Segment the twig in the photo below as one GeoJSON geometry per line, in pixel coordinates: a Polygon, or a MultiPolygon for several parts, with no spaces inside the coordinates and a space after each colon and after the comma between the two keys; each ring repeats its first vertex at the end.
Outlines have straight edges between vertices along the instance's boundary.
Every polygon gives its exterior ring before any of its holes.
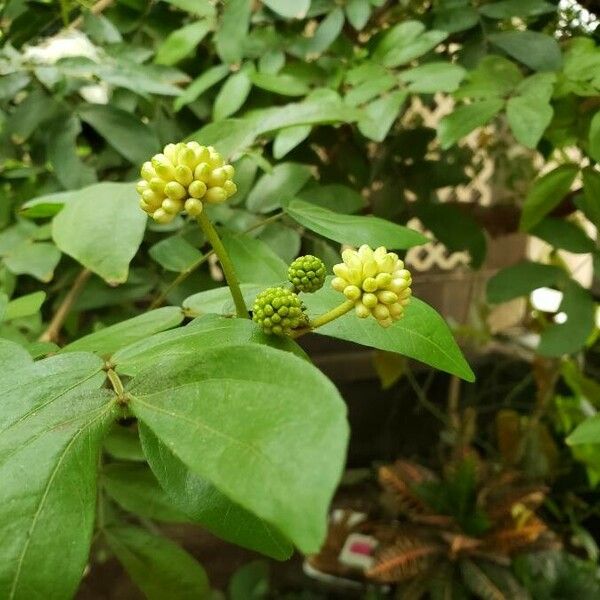
{"type": "Polygon", "coordinates": [[[423,389],[419,384],[407,363],[404,374],[422,406],[427,410],[435,417],[446,425],[448,420],[446,415],[432,402],[429,399],[426,395],[423,389]]]}
{"type": "Polygon", "coordinates": [[[84,268],[75,279],[71,288],[64,298],[50,322],[47,328],[39,338],[39,342],[56,342],[62,327],[75,302],[81,293],[92,273],[89,269],[84,268]]]}

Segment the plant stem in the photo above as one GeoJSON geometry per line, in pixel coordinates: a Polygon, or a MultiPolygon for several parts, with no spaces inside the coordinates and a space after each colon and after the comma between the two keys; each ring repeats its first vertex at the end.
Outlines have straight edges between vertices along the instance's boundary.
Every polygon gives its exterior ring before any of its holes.
{"type": "Polygon", "coordinates": [[[354,308],[355,304],[354,300],[346,300],[345,302],[333,309],[317,317],[310,321],[309,325],[311,329],[315,329],[324,325],[344,315],[354,308]]]}
{"type": "Polygon", "coordinates": [[[355,302],[351,300],[347,300],[333,309],[317,317],[310,321],[307,327],[293,331],[291,337],[296,338],[310,332],[344,315],[354,308],[355,302]]]}
{"type": "Polygon", "coordinates": [[[89,269],[84,268],[75,279],[71,288],[64,298],[50,322],[47,328],[37,340],[41,342],[56,342],[62,327],[75,302],[81,293],[92,273],[89,269]]]}
{"type": "MultiPolygon", "coordinates": [[[[151,310],[156,308],[163,303],[170,292],[177,287],[191,275],[195,271],[207,261],[214,253],[212,250],[206,254],[202,256],[193,263],[186,269],[179,274],[152,302],[148,309],[151,310]]],[[[284,214],[283,212],[279,212],[250,227],[241,233],[245,234],[249,233],[272,222],[274,222],[281,218],[284,214]]]]}
{"type": "Polygon", "coordinates": [[[228,285],[235,304],[238,317],[243,318],[249,318],[248,310],[242,295],[237,277],[235,273],[234,267],[228,254],[217,232],[204,211],[198,215],[197,220],[199,224],[211,245],[220,262],[228,285]]]}

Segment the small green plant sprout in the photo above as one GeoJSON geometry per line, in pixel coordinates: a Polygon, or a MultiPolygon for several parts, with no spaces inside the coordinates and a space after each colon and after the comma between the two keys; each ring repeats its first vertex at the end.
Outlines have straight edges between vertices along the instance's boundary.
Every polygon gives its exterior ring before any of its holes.
{"type": "Polygon", "coordinates": [[[304,313],[302,302],[296,293],[284,287],[271,287],[261,292],[255,300],[253,307],[253,320],[259,324],[267,334],[284,335],[290,336],[293,331],[308,325],[308,321],[304,313]]]}
{"type": "Polygon", "coordinates": [[[288,278],[296,291],[308,293],[312,293],[321,289],[325,281],[326,273],[326,267],[322,260],[312,255],[306,255],[299,257],[292,262],[288,269],[288,278]]]}
{"type": "Polygon", "coordinates": [[[363,245],[356,251],[348,249],[342,252],[343,263],[334,266],[333,270],[336,276],[332,281],[332,285],[335,290],[342,292],[347,299],[350,307],[354,307],[357,316],[361,318],[374,317],[382,327],[388,327],[401,318],[410,299],[412,278],[409,271],[404,268],[404,264],[395,253],[389,252],[382,246],[373,251],[368,245],[363,245]]]}
{"type": "Polygon", "coordinates": [[[166,224],[172,221],[177,215],[185,210],[192,217],[199,216],[203,209],[203,202],[218,204],[224,202],[238,190],[233,180],[234,170],[233,165],[225,164],[223,157],[211,146],[203,146],[193,141],[187,143],[167,144],[162,152],[153,156],[151,160],[144,163],[141,169],[142,178],[137,185],[137,190],[141,197],[139,206],[158,223],[166,224]]]}

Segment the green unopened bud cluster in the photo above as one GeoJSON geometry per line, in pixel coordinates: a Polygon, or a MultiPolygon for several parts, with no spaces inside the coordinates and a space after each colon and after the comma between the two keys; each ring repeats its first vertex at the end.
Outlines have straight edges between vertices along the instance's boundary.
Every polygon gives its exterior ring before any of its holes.
{"type": "Polygon", "coordinates": [[[190,216],[197,216],[203,211],[203,202],[218,204],[224,202],[238,190],[232,180],[234,173],[233,165],[225,164],[222,156],[211,146],[203,146],[194,141],[189,143],[168,144],[161,153],[154,155],[151,160],[144,163],[141,169],[142,178],[137,185],[137,190],[141,197],[139,206],[157,222],[163,224],[169,223],[178,214],[185,210],[190,216]]]}
{"type": "Polygon", "coordinates": [[[311,255],[306,255],[297,258],[291,264],[288,269],[288,279],[294,287],[295,291],[310,293],[316,292],[324,285],[327,270],[325,265],[321,259],[311,255]]]}
{"type": "Polygon", "coordinates": [[[389,327],[395,321],[403,317],[406,306],[409,302],[411,295],[410,286],[412,282],[410,272],[404,268],[404,264],[395,253],[389,252],[382,246],[373,251],[368,245],[363,245],[357,251],[345,250],[342,254],[343,263],[335,265],[333,269],[336,276],[332,281],[333,288],[345,295],[347,299],[354,302],[356,315],[361,318],[374,317],[382,327],[389,327]]]}
{"type": "Polygon", "coordinates": [[[284,287],[271,287],[261,292],[255,300],[252,311],[254,321],[260,325],[267,334],[288,335],[295,329],[308,325],[302,302],[296,293],[284,287]]]}

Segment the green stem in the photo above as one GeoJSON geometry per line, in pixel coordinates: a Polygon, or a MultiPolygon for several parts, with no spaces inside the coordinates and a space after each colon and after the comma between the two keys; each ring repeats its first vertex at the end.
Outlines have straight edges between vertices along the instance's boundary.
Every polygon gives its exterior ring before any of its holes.
{"type": "Polygon", "coordinates": [[[292,337],[296,338],[322,326],[344,315],[354,308],[355,302],[351,300],[346,300],[345,302],[331,310],[315,318],[309,322],[308,327],[294,331],[292,337]]]}
{"type": "Polygon", "coordinates": [[[196,218],[198,222],[219,260],[236,307],[238,317],[243,318],[249,318],[248,310],[242,295],[237,277],[235,273],[234,267],[228,254],[217,232],[204,211],[196,218]]]}
{"type": "MultiPolygon", "coordinates": [[[[213,255],[214,251],[211,251],[202,256],[183,271],[153,300],[148,309],[149,310],[155,309],[163,303],[170,292],[177,287],[202,265],[213,255]]],[[[282,211],[269,217],[241,232],[243,234],[251,233],[253,231],[268,224],[279,220],[284,214],[282,211]]]]}

